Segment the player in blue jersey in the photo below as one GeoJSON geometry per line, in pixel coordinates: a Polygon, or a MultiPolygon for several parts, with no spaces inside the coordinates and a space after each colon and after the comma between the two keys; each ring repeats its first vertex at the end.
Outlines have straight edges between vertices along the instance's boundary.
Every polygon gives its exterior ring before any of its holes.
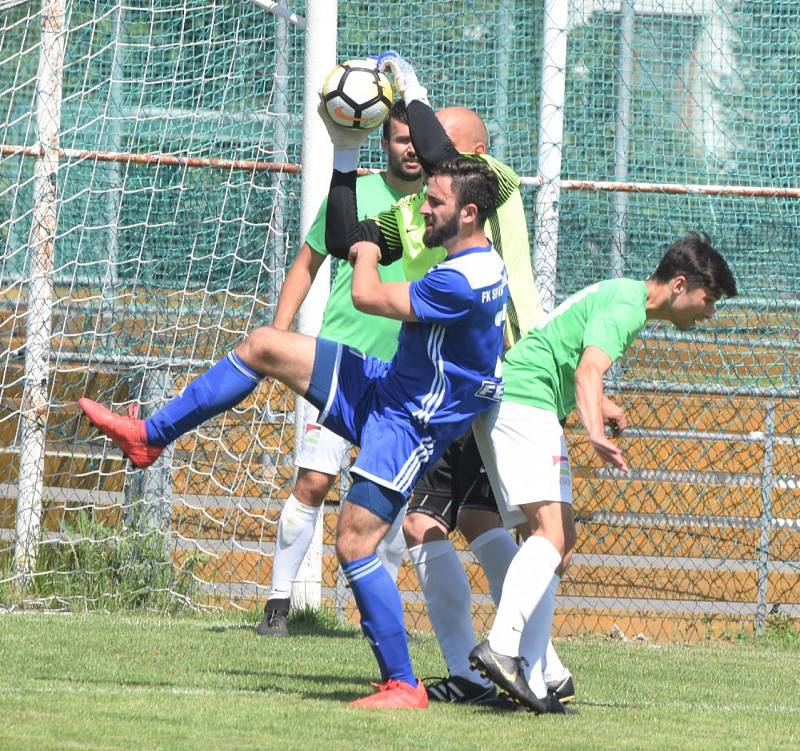
{"type": "MultiPolygon", "coordinates": [[[[455,442],[426,472],[410,498],[402,531],[426,602],[429,617],[448,669],[448,676],[426,680],[429,700],[504,707],[515,706],[497,694],[494,684],[471,671],[468,655],[475,641],[471,605],[471,589],[462,563],[448,537],[457,525],[486,574],[493,599],[499,603],[505,573],[519,546],[503,526],[474,440],[469,435],[455,442]]],[[[501,200],[484,228],[507,267],[509,291],[505,346],[510,346],[535,323],[542,314],[532,272],[526,221],[517,175],[508,167],[485,153],[488,133],[478,114],[456,106],[434,113],[427,102],[427,91],[419,82],[411,65],[396,53],[389,50],[376,57],[377,66],[391,67],[396,89],[405,99],[414,151],[426,171],[435,171],[438,164],[461,153],[486,164],[498,177],[501,200]]],[[[349,241],[337,243],[343,253],[355,242],[373,236],[378,226],[385,242],[387,255],[402,252],[402,262],[408,279],[417,279],[446,254],[443,249],[426,247],[422,240],[425,223],[418,210],[425,198],[425,191],[402,198],[390,209],[367,221],[356,222],[356,211],[340,212],[342,219],[334,228],[349,241]]],[[[574,697],[574,681],[549,642],[545,669],[547,685],[560,700],[569,701],[574,697]]],[[[531,531],[525,526],[520,530],[525,537],[531,531]]]]}
{"type": "MultiPolygon", "coordinates": [[[[362,627],[379,663],[382,679],[378,692],[352,703],[359,707],[425,708],[428,702],[424,686],[413,676],[398,589],[374,552],[427,464],[435,460],[470,424],[475,416],[497,403],[503,390],[499,371],[507,293],[506,269],[483,232],[483,223],[498,201],[498,179],[481,163],[460,157],[441,165],[428,180],[428,196],[421,210],[426,219],[425,243],[444,247],[448,256],[421,279],[413,282],[381,282],[377,269],[381,243],[362,242],[351,248],[353,302],[361,312],[403,320],[397,353],[390,364],[334,342],[262,326],[250,334],[240,346],[188,385],[185,391],[144,422],[121,416],[84,397],[79,403],[94,425],[111,438],[138,468],[149,466],[169,442],[244,399],[265,376],[280,380],[320,409],[320,423],[362,448],[351,470],[354,479],[338,522],[336,552],[360,610],[362,627]]],[[[328,208],[328,230],[337,225],[337,211],[348,210],[358,152],[336,149],[328,208]]]]}

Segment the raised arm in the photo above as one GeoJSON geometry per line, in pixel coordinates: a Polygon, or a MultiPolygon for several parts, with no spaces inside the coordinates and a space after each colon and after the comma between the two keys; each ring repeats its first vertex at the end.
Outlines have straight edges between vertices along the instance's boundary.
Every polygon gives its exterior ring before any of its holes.
{"type": "Polygon", "coordinates": [[[415,151],[424,170],[430,175],[444,161],[457,157],[459,153],[436,117],[428,101],[426,88],[420,84],[412,65],[395,51],[388,50],[381,53],[377,58],[377,64],[382,71],[391,70],[395,83],[395,87],[404,99],[408,114],[410,132],[415,151]]]}
{"type": "Polygon", "coordinates": [[[425,101],[413,100],[407,104],[410,134],[414,149],[423,168],[428,174],[434,172],[439,165],[448,160],[458,157],[459,153],[448,136],[432,109],[425,101]]]}
{"type": "Polygon", "coordinates": [[[364,240],[376,244],[381,250],[381,257],[385,253],[389,256],[389,250],[378,224],[370,219],[359,221],[358,216],[356,189],[356,169],[344,171],[336,169],[336,160],[330,184],[326,216],[326,225],[325,242],[329,252],[336,257],[347,260],[351,246],[364,240]]]}

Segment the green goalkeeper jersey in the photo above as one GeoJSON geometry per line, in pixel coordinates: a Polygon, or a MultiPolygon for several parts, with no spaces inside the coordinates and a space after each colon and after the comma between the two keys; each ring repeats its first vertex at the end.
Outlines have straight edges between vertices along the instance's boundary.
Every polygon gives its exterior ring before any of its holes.
{"type": "MultiPolygon", "coordinates": [[[[540,319],[543,313],[532,270],[526,218],[519,187],[522,182],[511,168],[490,156],[469,154],[473,158],[480,159],[497,175],[500,189],[500,203],[486,223],[485,230],[507,267],[509,292],[506,326],[506,344],[511,346],[540,319]]],[[[387,244],[395,251],[402,249],[402,263],[406,279],[412,281],[421,278],[431,268],[445,258],[447,252],[442,248],[426,248],[422,239],[425,229],[425,221],[419,210],[427,195],[424,189],[418,193],[404,197],[388,210],[375,217],[387,244]]]]}
{"type": "Polygon", "coordinates": [[[575,372],[584,349],[590,346],[598,347],[613,361],[618,360],[633,341],[646,322],[646,287],[644,282],[627,279],[615,279],[594,284],[572,295],[546,316],[506,354],[502,371],[505,384],[504,400],[525,404],[555,412],[559,419],[566,417],[575,407],[575,372]]]}
{"type": "MultiPolygon", "coordinates": [[[[346,261],[340,260],[330,292],[319,336],[339,342],[386,361],[390,361],[395,354],[401,322],[360,312],[353,307],[351,292],[352,268],[346,261]]],[[[369,174],[356,179],[356,197],[360,219],[377,215],[406,195],[401,192],[391,189],[380,174],[369,174]]],[[[325,227],[327,199],[324,200],[306,238],[306,243],[318,254],[327,255],[325,244],[325,227]]],[[[379,274],[382,281],[405,281],[403,266],[400,260],[388,266],[379,266],[379,274]]]]}

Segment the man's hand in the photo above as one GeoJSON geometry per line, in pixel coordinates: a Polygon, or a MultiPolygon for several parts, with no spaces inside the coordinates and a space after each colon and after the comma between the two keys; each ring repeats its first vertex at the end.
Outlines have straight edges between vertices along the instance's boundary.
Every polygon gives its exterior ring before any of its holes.
{"type": "Polygon", "coordinates": [[[355,244],[349,249],[348,261],[353,268],[360,257],[364,263],[371,262],[373,266],[380,260],[381,254],[379,246],[371,242],[363,241],[355,244]]]}
{"type": "Polygon", "coordinates": [[[604,395],[602,398],[601,407],[603,422],[610,427],[613,436],[618,436],[628,427],[624,410],[613,401],[604,395]]]}
{"type": "Polygon", "coordinates": [[[390,70],[394,79],[394,87],[403,98],[407,106],[412,101],[420,101],[429,105],[427,89],[420,84],[412,65],[394,50],[388,50],[379,54],[376,59],[379,70],[383,72],[390,70]]]}
{"type": "Polygon", "coordinates": [[[318,107],[318,112],[326,128],[335,150],[350,151],[358,151],[373,130],[371,129],[347,128],[339,125],[332,120],[325,107],[324,103],[320,98],[320,103],[318,107]]]}
{"type": "Polygon", "coordinates": [[[601,434],[602,435],[589,436],[590,442],[595,451],[604,463],[609,463],[618,469],[627,472],[628,468],[623,455],[618,446],[601,434]]]}

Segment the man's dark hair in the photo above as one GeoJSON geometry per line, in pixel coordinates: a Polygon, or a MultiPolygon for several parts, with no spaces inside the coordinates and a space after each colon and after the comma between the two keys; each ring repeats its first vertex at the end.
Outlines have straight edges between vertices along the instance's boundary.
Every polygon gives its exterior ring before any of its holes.
{"type": "Polygon", "coordinates": [[[651,279],[661,283],[666,283],[678,276],[686,277],[689,288],[704,287],[716,298],[735,297],[737,293],[737,286],[731,270],[722,255],[712,247],[710,238],[703,232],[691,231],[671,245],[661,260],[651,279]]]}
{"type": "Polygon", "coordinates": [[[470,203],[475,204],[478,210],[478,220],[481,227],[496,207],[499,200],[499,184],[497,176],[480,160],[460,156],[445,161],[438,165],[433,174],[447,176],[451,178],[459,209],[470,203]]]}
{"type": "Polygon", "coordinates": [[[395,121],[408,126],[409,120],[406,105],[403,99],[399,99],[394,101],[387,117],[384,121],[382,127],[382,136],[384,140],[389,140],[391,133],[391,122],[395,121]]]}

